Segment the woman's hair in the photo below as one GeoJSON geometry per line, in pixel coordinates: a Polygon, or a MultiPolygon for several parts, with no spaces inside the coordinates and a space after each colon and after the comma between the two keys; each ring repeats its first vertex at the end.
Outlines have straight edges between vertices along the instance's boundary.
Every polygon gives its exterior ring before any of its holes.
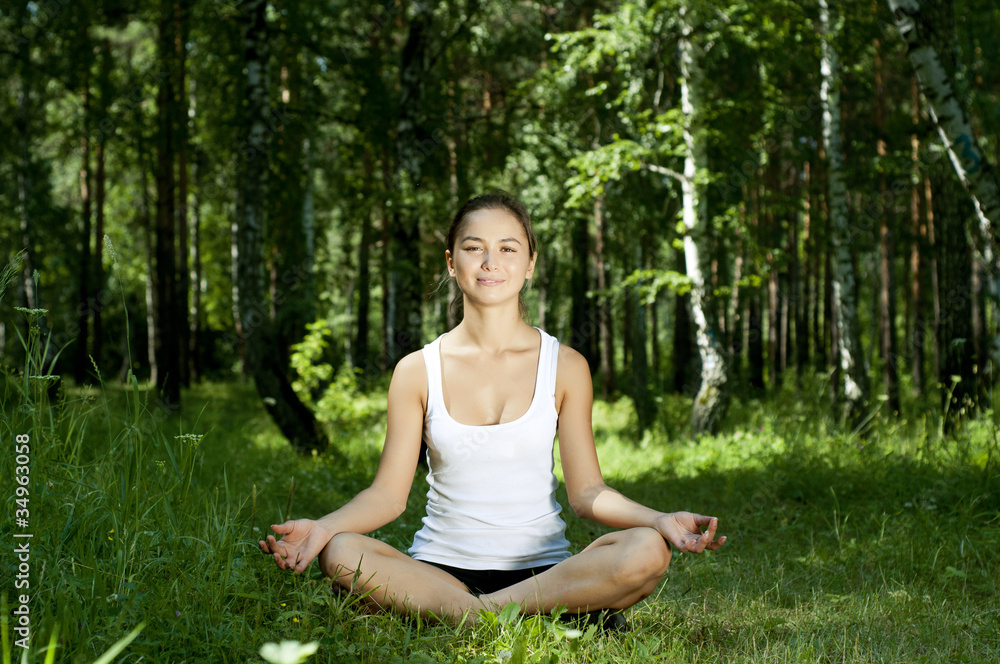
{"type": "MultiPolygon", "coordinates": [[[[526,206],[505,190],[496,189],[471,198],[459,209],[452,222],[449,229],[446,242],[448,250],[454,255],[456,241],[462,228],[471,214],[477,211],[487,209],[498,209],[505,210],[519,222],[527,238],[529,257],[535,254],[537,242],[526,206]]],[[[463,303],[463,296],[460,290],[451,301],[450,306],[454,315],[458,319],[463,303]]],[[[527,308],[522,292],[519,296],[519,311],[522,318],[527,318],[527,308]]]]}

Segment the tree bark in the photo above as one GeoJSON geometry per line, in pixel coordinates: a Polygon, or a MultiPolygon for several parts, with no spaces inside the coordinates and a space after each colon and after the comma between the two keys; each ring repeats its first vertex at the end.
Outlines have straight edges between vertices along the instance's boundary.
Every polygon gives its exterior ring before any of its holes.
{"type": "MultiPolygon", "coordinates": [[[[881,200],[879,271],[879,322],[883,383],[887,398],[887,405],[891,414],[898,414],[900,410],[898,375],[898,353],[896,322],[896,295],[893,252],[894,242],[890,225],[894,213],[888,203],[889,195],[885,174],[886,165],[880,168],[879,189],[881,200]]],[[[882,58],[880,41],[877,37],[874,41],[875,60],[876,130],[877,134],[876,151],[878,161],[884,163],[887,158],[884,119],[885,96],[883,86],[882,58]]]]}
{"type": "MultiPolygon", "coordinates": [[[[645,306],[639,292],[639,287],[636,285],[628,290],[626,306],[632,309],[633,323],[630,330],[629,344],[632,351],[631,374],[631,389],[640,431],[646,431],[653,422],[653,403],[649,382],[648,356],[646,347],[647,335],[645,306]]],[[[632,267],[635,271],[644,269],[642,235],[639,235],[631,241],[632,267]]]]}
{"type": "Polygon", "coordinates": [[[186,45],[188,41],[189,29],[190,0],[174,0],[173,74],[176,78],[172,108],[174,115],[173,123],[176,131],[177,181],[175,220],[176,253],[175,312],[178,321],[175,329],[179,335],[177,341],[180,384],[186,387],[190,385],[190,355],[189,295],[190,287],[189,271],[188,186],[188,157],[189,95],[187,91],[186,62],[186,45]]]}
{"type": "Polygon", "coordinates": [[[91,107],[91,98],[89,80],[89,72],[84,72],[82,89],[83,121],[83,134],[80,141],[81,153],[81,161],[79,175],[79,186],[81,202],[81,218],[82,224],[79,272],[78,311],[76,349],[74,367],[74,380],[79,385],[86,382],[88,369],[87,353],[91,310],[90,303],[91,268],[90,263],[92,254],[91,245],[93,233],[92,220],[92,201],[91,197],[92,181],[90,149],[91,107]]]}
{"type": "MultiPolygon", "coordinates": [[[[105,276],[103,268],[103,257],[106,211],[106,194],[107,186],[106,170],[108,134],[100,128],[96,153],[95,210],[95,235],[93,282],[96,292],[95,302],[93,308],[93,335],[91,355],[95,364],[100,367],[102,363],[103,347],[103,309],[106,303],[105,276]]],[[[110,40],[106,38],[102,41],[101,48],[99,87],[100,99],[100,117],[104,118],[107,114],[112,100],[112,94],[110,78],[113,65],[110,40]]]]}
{"type": "MultiPolygon", "coordinates": [[[[155,231],[155,249],[157,300],[159,311],[157,318],[156,353],[158,370],[156,387],[166,404],[175,405],[180,403],[180,371],[179,334],[176,297],[177,291],[175,214],[176,210],[175,148],[175,97],[172,77],[166,76],[161,79],[157,96],[158,130],[158,149],[156,178],[157,196],[155,231]]],[[[173,0],[161,0],[159,23],[158,48],[159,60],[165,71],[170,71],[174,58],[174,37],[173,0]]]]}
{"type": "Polygon", "coordinates": [[[603,399],[609,400],[615,389],[614,349],[612,332],[611,299],[607,294],[608,284],[608,269],[605,262],[605,218],[604,197],[602,193],[594,199],[596,277],[597,289],[600,294],[597,306],[599,333],[600,370],[602,375],[601,392],[603,399]]]}
{"type": "MultiPolygon", "coordinates": [[[[678,394],[686,394],[695,392],[690,384],[694,381],[692,362],[695,348],[692,342],[692,337],[690,307],[690,292],[674,294],[674,317],[672,355],[673,377],[673,391],[678,394]]],[[[683,252],[676,252],[677,269],[681,272],[685,271],[685,261],[683,252]]]]}
{"type": "Polygon", "coordinates": [[[156,348],[156,339],[158,327],[156,319],[159,312],[157,300],[158,295],[157,276],[155,266],[155,243],[151,219],[152,202],[150,196],[149,176],[153,169],[148,153],[141,123],[137,123],[136,136],[136,146],[140,171],[141,193],[138,220],[143,235],[147,276],[145,284],[146,323],[146,356],[150,369],[149,381],[154,385],[158,383],[158,372],[156,348]]]}
{"type": "Polygon", "coordinates": [[[201,216],[201,177],[203,169],[202,154],[196,151],[195,159],[192,165],[192,178],[195,184],[195,195],[193,199],[190,234],[191,265],[190,270],[191,296],[191,314],[189,324],[190,331],[189,335],[190,343],[188,353],[190,360],[189,370],[190,380],[197,382],[202,371],[203,351],[201,341],[204,316],[201,297],[202,291],[201,216]]]}
{"type": "Polygon", "coordinates": [[[594,353],[596,325],[596,316],[593,300],[586,295],[590,287],[589,260],[590,254],[590,241],[588,223],[585,218],[581,218],[574,226],[572,232],[573,261],[571,281],[572,298],[571,321],[571,345],[582,353],[587,360],[593,374],[597,368],[598,360],[594,353]]]}
{"type": "Polygon", "coordinates": [[[821,47],[821,99],[823,107],[823,140],[828,159],[829,205],[833,233],[834,261],[833,297],[836,313],[839,360],[844,392],[844,415],[853,427],[860,424],[867,408],[869,388],[861,345],[855,294],[854,268],[851,257],[851,239],[849,233],[840,126],[840,79],[837,53],[832,44],[834,36],[828,0],[820,0],[820,18],[823,37],[821,47]]]}
{"type": "Polygon", "coordinates": [[[280,362],[280,354],[274,354],[275,330],[270,318],[265,290],[264,264],[268,191],[268,130],[270,118],[267,83],[268,45],[266,18],[266,0],[243,0],[239,5],[244,22],[245,108],[246,116],[239,165],[239,187],[237,211],[237,279],[240,301],[238,312],[251,375],[268,412],[295,450],[302,452],[325,449],[327,442],[313,415],[297,397],[287,377],[287,367],[280,362]]]}
{"type": "MultiPolygon", "coordinates": [[[[912,162],[911,177],[912,181],[910,206],[911,240],[909,263],[910,293],[911,311],[909,332],[912,376],[915,394],[920,395],[924,392],[926,322],[924,317],[923,266],[926,259],[922,256],[922,245],[927,235],[927,227],[922,208],[920,154],[920,139],[915,131],[911,136],[911,158],[912,162]]],[[[912,83],[913,121],[915,126],[920,124],[919,88],[914,75],[912,83]]]]}
{"type": "Polygon", "coordinates": [[[704,198],[705,188],[695,179],[708,168],[707,148],[701,132],[703,127],[703,53],[694,36],[701,22],[692,7],[682,7],[679,14],[682,33],[679,44],[681,80],[681,109],[687,120],[684,129],[685,159],[682,185],[683,221],[686,233],[683,240],[686,269],[692,285],[691,308],[701,366],[701,382],[692,408],[692,428],[696,434],[715,433],[728,404],[728,368],[715,330],[711,327],[713,296],[707,286],[705,276],[709,271],[708,261],[712,253],[707,245],[709,219],[704,198]]]}
{"type": "Polygon", "coordinates": [[[426,157],[425,149],[431,137],[424,124],[425,86],[429,79],[428,36],[433,28],[433,8],[428,0],[415,0],[411,4],[411,17],[399,67],[399,110],[396,139],[397,179],[390,219],[387,331],[387,365],[392,368],[404,356],[422,347],[422,303],[424,299],[420,287],[421,280],[419,211],[415,192],[421,183],[426,157]]]}

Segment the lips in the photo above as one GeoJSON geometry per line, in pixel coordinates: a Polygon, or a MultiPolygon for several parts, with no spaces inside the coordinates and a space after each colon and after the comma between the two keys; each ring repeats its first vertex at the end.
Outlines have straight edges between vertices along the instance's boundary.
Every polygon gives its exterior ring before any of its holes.
{"type": "Polygon", "coordinates": [[[502,285],[504,282],[504,280],[480,278],[476,280],[479,284],[490,287],[502,285]]]}

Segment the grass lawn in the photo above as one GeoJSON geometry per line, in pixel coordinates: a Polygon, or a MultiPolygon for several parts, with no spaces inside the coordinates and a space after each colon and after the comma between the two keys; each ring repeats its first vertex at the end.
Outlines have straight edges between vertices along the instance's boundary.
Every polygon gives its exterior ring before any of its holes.
{"type": "MultiPolygon", "coordinates": [[[[384,431],[385,389],[357,396],[344,405],[332,430],[338,454],[299,457],[282,441],[249,384],[200,384],[185,393],[182,413],[168,413],[140,388],[68,389],[60,409],[26,409],[11,381],[0,385],[5,451],[20,434],[30,436],[30,662],[44,662],[51,646],[57,662],[92,662],[137,627],[143,628],[114,661],[133,662],[261,662],[260,646],[285,639],[319,643],[311,662],[978,662],[1000,661],[1000,605],[995,580],[1000,577],[1000,442],[990,412],[943,440],[934,416],[911,421],[874,420],[865,438],[846,436],[830,423],[821,398],[810,404],[789,394],[767,402],[735,402],[722,435],[694,441],[684,433],[687,400],[669,397],[661,403],[665,424],[640,437],[629,400],[595,405],[595,433],[607,481],[634,499],[665,510],[688,509],[718,516],[729,541],[719,552],[677,556],[656,593],[629,611],[630,634],[574,630],[548,616],[525,618],[508,611],[460,629],[356,611],[351,600],[328,590],[315,565],[300,578],[279,572],[254,544],[270,524],[291,516],[320,517],[367,485],[375,471],[384,431]]],[[[406,549],[424,511],[425,480],[418,471],[407,512],[375,535],[406,549]]],[[[4,518],[1,563],[7,617],[16,604],[14,536],[25,529],[4,518]]],[[[572,546],[581,548],[606,529],[564,511],[572,546]]],[[[15,455],[4,451],[0,462],[7,514],[15,512],[15,455]]],[[[9,646],[17,636],[7,624],[3,662],[21,661],[23,649],[9,646]]]]}

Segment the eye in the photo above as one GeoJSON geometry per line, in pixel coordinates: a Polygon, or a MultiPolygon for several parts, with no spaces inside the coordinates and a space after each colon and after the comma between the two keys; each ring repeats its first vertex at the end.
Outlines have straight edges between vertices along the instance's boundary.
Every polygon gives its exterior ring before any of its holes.
{"type": "Polygon", "coordinates": [[[464,250],[469,251],[475,251],[480,249],[480,247],[475,245],[471,245],[464,247],[464,250]]]}
{"type": "Polygon", "coordinates": [[[506,251],[511,253],[515,253],[516,251],[517,250],[513,247],[504,247],[503,246],[502,251],[506,251]]]}

